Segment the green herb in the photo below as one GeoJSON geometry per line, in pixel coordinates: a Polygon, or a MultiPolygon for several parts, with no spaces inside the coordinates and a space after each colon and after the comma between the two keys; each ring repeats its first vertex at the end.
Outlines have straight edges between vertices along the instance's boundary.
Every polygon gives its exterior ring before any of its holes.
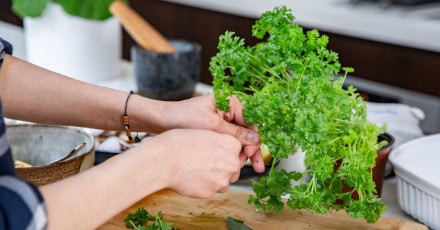
{"type": "MultiPolygon", "coordinates": [[[[64,11],[71,15],[81,17],[86,19],[99,20],[104,20],[110,18],[112,15],[109,9],[110,4],[115,0],[12,0],[12,11],[22,18],[27,17],[40,17],[50,2],[61,5],[64,11]]],[[[127,2],[127,0],[123,0],[121,1],[127,2]]]]}
{"type": "Polygon", "coordinates": [[[218,108],[224,111],[229,109],[229,96],[237,95],[244,106],[243,115],[247,124],[258,124],[261,141],[267,145],[274,159],[268,175],[253,183],[253,189],[256,195],[249,198],[249,203],[266,212],[272,210],[278,211],[284,208],[283,196],[288,195],[287,205],[293,209],[308,209],[320,213],[325,213],[332,209],[345,209],[350,216],[364,218],[369,222],[376,222],[386,207],[378,197],[372,177],[371,170],[375,165],[375,160],[379,146],[378,135],[383,132],[385,127],[378,127],[367,120],[365,103],[353,87],[344,88],[343,83],[347,74],[354,71],[351,67],[342,68],[336,53],[326,48],[330,39],[315,29],[307,31],[293,22],[294,18],[290,9],[283,6],[263,13],[253,26],[253,36],[261,40],[254,46],[245,46],[245,40],[236,36],[233,32],[227,31],[219,37],[218,52],[211,60],[210,69],[213,79],[213,86],[218,108]],[[306,153],[304,165],[308,168],[303,172],[281,170],[277,171],[274,167],[280,160],[294,153],[298,147],[306,153]],[[299,180],[306,175],[311,175],[311,180],[298,186],[292,186],[290,182],[299,180]],[[342,190],[344,184],[353,189],[346,192],[342,190]],[[357,194],[360,199],[353,199],[351,194],[357,194]],[[339,161],[340,167],[336,167],[339,161]]]}
{"type": "Polygon", "coordinates": [[[157,215],[151,215],[146,209],[142,208],[138,208],[134,213],[128,215],[124,220],[126,227],[131,229],[138,230],[172,230],[176,229],[172,227],[172,223],[171,222],[167,222],[163,220],[163,215],[160,211],[157,215]],[[147,225],[148,221],[153,221],[152,225],[147,225]]]}

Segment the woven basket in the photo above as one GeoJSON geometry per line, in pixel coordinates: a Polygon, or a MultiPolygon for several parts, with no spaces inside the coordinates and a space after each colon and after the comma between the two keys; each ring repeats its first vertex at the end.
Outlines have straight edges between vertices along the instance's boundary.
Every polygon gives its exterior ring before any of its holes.
{"type": "Polygon", "coordinates": [[[66,162],[61,162],[46,166],[25,168],[17,168],[16,171],[17,176],[24,179],[37,185],[42,185],[50,183],[73,175],[79,173],[81,164],[85,156],[86,155],[82,155],[66,162]]]}
{"type": "Polygon", "coordinates": [[[41,163],[42,159],[49,162],[53,159],[47,157],[47,154],[53,154],[52,158],[56,159],[72,150],[72,147],[86,141],[86,145],[71,158],[64,161],[48,165],[43,165],[24,168],[16,168],[16,172],[17,176],[35,184],[39,186],[47,184],[76,174],[93,166],[95,158],[94,140],[93,137],[79,129],[61,126],[56,126],[36,124],[25,125],[11,125],[7,127],[7,131],[8,139],[10,143],[14,159],[21,160],[15,158],[25,156],[32,153],[34,155],[28,159],[34,159],[36,155],[45,155],[37,159],[41,163]]]}

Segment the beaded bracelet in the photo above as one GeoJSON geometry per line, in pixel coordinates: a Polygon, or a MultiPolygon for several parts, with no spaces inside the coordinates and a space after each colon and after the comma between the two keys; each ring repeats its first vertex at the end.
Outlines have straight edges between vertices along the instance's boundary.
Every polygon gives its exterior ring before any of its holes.
{"type": "Polygon", "coordinates": [[[130,128],[128,115],[127,112],[128,101],[131,95],[135,93],[132,91],[130,91],[129,95],[128,95],[126,100],[124,112],[123,117],[123,126],[126,134],[128,138],[128,142],[131,143],[135,143],[140,142],[140,140],[137,135],[134,139],[131,135],[131,131],[130,128]]]}

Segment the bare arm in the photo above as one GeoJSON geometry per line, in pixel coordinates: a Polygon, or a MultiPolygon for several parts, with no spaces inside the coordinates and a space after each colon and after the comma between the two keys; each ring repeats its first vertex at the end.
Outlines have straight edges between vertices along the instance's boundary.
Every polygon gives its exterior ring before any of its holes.
{"type": "MultiPolygon", "coordinates": [[[[138,146],[129,150],[115,159],[103,163],[80,174],[40,188],[47,204],[50,229],[66,229],[66,225],[72,229],[90,229],[95,228],[111,217],[143,197],[164,188],[170,188],[186,196],[207,197],[217,192],[225,192],[230,184],[238,179],[241,166],[248,156],[252,158],[256,171],[264,171],[264,165],[256,148],[259,144],[258,137],[251,127],[246,127],[241,120],[240,108],[233,109],[233,114],[224,114],[216,111],[214,96],[205,96],[179,102],[166,102],[153,100],[133,94],[128,103],[128,112],[132,130],[163,133],[152,138],[148,138],[138,146]]],[[[6,54],[0,73],[0,92],[4,114],[10,118],[43,123],[89,127],[107,130],[122,130],[122,116],[128,93],[81,82],[46,70],[6,54]]]]}
{"type": "Polygon", "coordinates": [[[152,138],[145,139],[140,145],[117,157],[92,168],[75,176],[44,186],[40,188],[45,199],[48,211],[49,229],[94,229],[112,217],[144,197],[164,188],[169,188],[183,195],[202,198],[211,196],[218,192],[225,192],[228,188],[230,183],[234,182],[238,179],[241,165],[238,157],[241,147],[240,143],[234,138],[229,135],[221,134],[205,130],[172,130],[152,138]]]}
{"type": "MultiPolygon", "coordinates": [[[[96,128],[106,130],[123,130],[122,117],[128,92],[125,92],[89,84],[66,77],[31,64],[6,54],[3,67],[0,72],[0,90],[5,116],[10,118],[42,123],[96,128]]],[[[218,112],[215,106],[215,99],[211,96],[195,98],[179,102],[168,102],[153,100],[133,94],[129,99],[127,108],[130,119],[130,128],[134,131],[140,131],[156,133],[176,128],[188,128],[207,129],[236,136],[245,146],[242,157],[243,162],[250,156],[252,160],[254,169],[260,173],[265,169],[258,150],[259,144],[258,136],[255,128],[245,126],[241,113],[241,107],[237,100],[233,100],[231,114],[225,114],[218,112]]]]}
{"type": "MultiPolygon", "coordinates": [[[[43,123],[68,125],[95,128],[107,130],[122,130],[122,115],[124,111],[125,102],[128,92],[120,91],[85,83],[71,78],[65,77],[8,55],[6,55],[3,66],[0,72],[0,93],[2,98],[5,115],[10,118],[43,123]]],[[[133,111],[147,118],[142,121],[143,127],[153,130],[157,129],[156,125],[161,123],[159,119],[163,104],[153,100],[134,96],[129,100],[138,101],[142,101],[136,103],[137,107],[133,111]],[[156,124],[149,127],[149,124],[156,124]]]]}

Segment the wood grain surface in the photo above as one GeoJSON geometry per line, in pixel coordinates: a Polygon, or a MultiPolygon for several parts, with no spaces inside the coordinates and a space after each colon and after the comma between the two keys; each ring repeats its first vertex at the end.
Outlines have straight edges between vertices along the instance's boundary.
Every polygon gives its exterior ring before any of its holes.
{"type": "Polygon", "coordinates": [[[164,190],[147,197],[140,201],[111,219],[100,227],[99,230],[115,230],[126,229],[124,222],[125,217],[139,208],[143,207],[152,214],[157,214],[160,210],[164,215],[164,219],[169,222],[172,222],[174,227],[182,230],[193,229],[226,229],[226,217],[230,216],[237,219],[243,220],[245,224],[256,230],[261,229],[295,229],[300,230],[305,229],[310,230],[314,229],[327,230],[350,230],[355,229],[359,230],[366,229],[383,230],[387,229],[400,230],[416,230],[429,229],[421,224],[387,217],[383,217],[373,224],[368,224],[364,219],[354,219],[350,217],[343,211],[335,212],[331,212],[327,214],[317,214],[309,211],[299,210],[292,210],[286,207],[282,212],[265,214],[256,211],[255,208],[247,203],[250,193],[244,191],[234,190],[230,190],[223,194],[218,194],[208,199],[202,199],[190,198],[179,195],[172,191],[168,190],[164,190]]]}

